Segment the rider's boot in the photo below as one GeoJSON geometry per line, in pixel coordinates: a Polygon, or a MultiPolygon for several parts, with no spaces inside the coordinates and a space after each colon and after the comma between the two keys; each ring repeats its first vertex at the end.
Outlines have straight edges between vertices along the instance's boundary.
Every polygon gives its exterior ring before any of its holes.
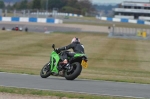
{"type": "Polygon", "coordinates": [[[66,59],[64,59],[63,63],[66,64],[68,63],[68,60],[66,59]]]}
{"type": "Polygon", "coordinates": [[[63,62],[61,62],[59,63],[63,65],[63,66],[67,64],[68,62],[67,58],[66,60],[65,58],[63,62]]]}
{"type": "Polygon", "coordinates": [[[64,59],[64,61],[60,63],[63,64],[64,68],[66,69],[70,69],[70,64],[69,64],[67,59],[64,59]]]}

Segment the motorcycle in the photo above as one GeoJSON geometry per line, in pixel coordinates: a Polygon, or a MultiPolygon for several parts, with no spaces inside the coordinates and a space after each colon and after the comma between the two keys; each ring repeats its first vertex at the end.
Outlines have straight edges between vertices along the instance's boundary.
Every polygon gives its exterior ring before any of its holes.
{"type": "Polygon", "coordinates": [[[64,77],[67,79],[65,80],[73,80],[77,78],[80,74],[82,71],[82,67],[85,68],[89,67],[88,66],[87,60],[88,61],[86,54],[76,53],[75,53],[73,57],[68,57],[68,63],[67,65],[65,64],[66,65],[62,64],[63,59],[62,61],[61,56],[63,52],[64,51],[57,51],[55,48],[55,44],[53,44],[52,47],[54,50],[53,52],[52,50],[50,57],[50,61],[44,65],[44,66],[41,70],[40,75],[42,78],[46,78],[50,76],[50,75],[64,77]]]}

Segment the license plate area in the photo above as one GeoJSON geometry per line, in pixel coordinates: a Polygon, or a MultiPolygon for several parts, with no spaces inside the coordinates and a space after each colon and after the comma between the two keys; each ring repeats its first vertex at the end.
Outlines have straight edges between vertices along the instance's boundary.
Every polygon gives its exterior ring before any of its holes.
{"type": "Polygon", "coordinates": [[[88,65],[87,61],[83,60],[82,59],[81,65],[85,68],[89,67],[88,66],[88,65]]]}

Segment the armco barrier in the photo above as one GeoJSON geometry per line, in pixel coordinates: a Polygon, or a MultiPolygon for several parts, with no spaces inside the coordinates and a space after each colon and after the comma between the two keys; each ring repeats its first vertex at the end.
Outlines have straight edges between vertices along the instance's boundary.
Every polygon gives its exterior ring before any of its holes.
{"type": "Polygon", "coordinates": [[[56,24],[63,23],[63,21],[59,19],[49,18],[40,18],[28,17],[30,18],[26,17],[0,17],[0,21],[7,22],[31,22],[44,23],[52,23],[56,24]]]}
{"type": "Polygon", "coordinates": [[[123,18],[117,18],[103,17],[96,17],[97,19],[109,21],[116,22],[130,23],[141,24],[150,25],[150,22],[148,21],[140,20],[136,20],[123,18]]]}

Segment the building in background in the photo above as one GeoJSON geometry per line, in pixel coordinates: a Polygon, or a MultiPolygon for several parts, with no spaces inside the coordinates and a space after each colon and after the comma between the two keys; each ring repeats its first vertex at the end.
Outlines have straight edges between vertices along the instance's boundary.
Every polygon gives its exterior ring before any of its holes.
{"type": "Polygon", "coordinates": [[[113,9],[114,13],[114,17],[117,18],[122,18],[135,19],[146,20],[150,20],[150,2],[137,2],[125,1],[118,5],[118,8],[115,8],[113,9]]]}

